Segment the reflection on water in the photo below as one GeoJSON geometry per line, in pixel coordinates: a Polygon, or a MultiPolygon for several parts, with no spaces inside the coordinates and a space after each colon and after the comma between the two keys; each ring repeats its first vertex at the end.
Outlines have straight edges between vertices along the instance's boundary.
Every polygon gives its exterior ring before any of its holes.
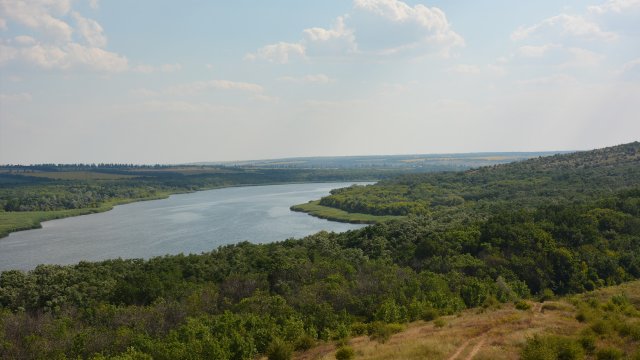
{"type": "Polygon", "coordinates": [[[340,232],[363,226],[326,221],[288,210],[290,206],[318,198],[328,194],[331,189],[348,186],[352,183],[330,183],[326,184],[302,184],[238,187],[175,195],[167,199],[141,202],[119,206],[108,212],[45,222],[42,229],[14,233],[0,240],[0,270],[15,269],[30,269],[41,263],[66,264],[76,263],[82,260],[99,260],[111,258],[147,258],[166,254],[189,253],[198,253],[212,250],[221,245],[245,241],[264,243],[305,236],[323,230],[340,232]]]}

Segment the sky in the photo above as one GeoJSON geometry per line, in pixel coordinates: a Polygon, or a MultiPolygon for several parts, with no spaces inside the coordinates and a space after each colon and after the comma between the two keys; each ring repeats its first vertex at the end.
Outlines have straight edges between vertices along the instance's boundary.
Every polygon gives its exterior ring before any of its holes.
{"type": "Polygon", "coordinates": [[[0,164],[61,163],[175,163],[311,156],[563,150],[584,150],[635,141],[640,139],[640,0],[538,1],[488,0],[327,0],[215,1],[193,0],[0,0],[0,164]]]}

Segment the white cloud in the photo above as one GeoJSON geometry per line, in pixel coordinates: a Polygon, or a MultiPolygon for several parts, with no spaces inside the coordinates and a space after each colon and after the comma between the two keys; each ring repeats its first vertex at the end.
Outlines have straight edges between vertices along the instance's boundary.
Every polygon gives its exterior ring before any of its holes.
{"type": "Polygon", "coordinates": [[[26,46],[33,45],[37,43],[35,39],[32,37],[24,35],[19,35],[21,36],[17,36],[14,38],[14,42],[19,45],[26,46]]]}
{"type": "Polygon", "coordinates": [[[564,35],[574,36],[589,39],[598,39],[606,41],[612,41],[618,39],[618,34],[602,30],[599,25],[594,22],[588,20],[581,16],[573,15],[561,14],[544,20],[537,24],[527,27],[520,27],[511,34],[511,40],[518,41],[531,37],[535,33],[539,32],[545,29],[560,29],[564,35]]]}
{"type": "Polygon", "coordinates": [[[640,68],[640,58],[636,58],[636,59],[630,61],[624,64],[618,72],[620,74],[622,74],[630,72],[635,69],[640,68]]]}
{"type": "MultiPolygon", "coordinates": [[[[486,66],[488,70],[489,71],[497,76],[504,76],[507,74],[507,70],[505,66],[503,65],[490,64],[486,66]]],[[[503,64],[505,63],[501,63],[499,64],[503,64]]]]}
{"type": "Polygon", "coordinates": [[[181,64],[175,63],[177,64],[165,64],[157,66],[147,65],[139,65],[132,68],[132,71],[145,74],[154,73],[158,72],[165,73],[175,72],[181,70],[182,68],[181,64]]]}
{"type": "Polygon", "coordinates": [[[35,31],[34,37],[22,35],[0,45],[0,64],[4,65],[10,62],[23,63],[46,69],[60,69],[65,70],[77,67],[95,71],[114,72],[120,72],[128,70],[129,66],[127,58],[119,54],[104,49],[107,43],[107,39],[100,24],[94,20],[86,18],[71,8],[72,0],[0,0],[0,10],[9,20],[20,24],[35,31]],[[74,28],[62,19],[66,17],[72,19],[77,27],[74,28]]]}
{"type": "Polygon", "coordinates": [[[555,74],[555,75],[540,77],[527,80],[519,81],[518,84],[528,86],[537,86],[558,85],[564,85],[576,83],[576,79],[572,77],[565,74],[555,74]]]}
{"type": "Polygon", "coordinates": [[[304,39],[302,43],[306,50],[306,54],[312,56],[331,56],[355,53],[358,51],[353,29],[348,28],[345,24],[345,17],[337,17],[335,25],[331,29],[326,29],[318,27],[310,28],[303,31],[304,39]]]}
{"type": "MultiPolygon", "coordinates": [[[[382,53],[393,54],[404,50],[417,48],[419,44],[424,43],[441,47],[440,52],[447,55],[451,48],[465,45],[464,39],[458,34],[452,30],[444,12],[435,6],[431,8],[418,4],[412,7],[404,2],[396,0],[354,0],[354,7],[366,15],[373,15],[387,22],[388,24],[378,22],[369,25],[368,29],[358,28],[356,33],[359,37],[361,32],[373,32],[377,35],[382,35],[381,30],[391,35],[387,40],[388,44],[382,53]],[[388,27],[389,23],[394,26],[388,27]]],[[[370,36],[372,44],[367,47],[373,47],[380,36],[370,36]]]]}
{"type": "Polygon", "coordinates": [[[262,93],[264,90],[262,86],[253,83],[229,81],[227,80],[212,80],[208,81],[200,81],[184,84],[176,85],[165,90],[165,93],[171,95],[188,96],[214,89],[227,90],[237,90],[252,93],[262,93]]]}
{"type": "Polygon", "coordinates": [[[92,9],[98,9],[99,7],[99,0],[89,0],[89,4],[92,9]]]}
{"type": "Polygon", "coordinates": [[[297,43],[292,43],[280,42],[275,44],[267,45],[261,48],[254,54],[247,54],[245,57],[246,60],[252,60],[261,59],[280,64],[286,64],[293,58],[305,58],[305,49],[304,45],[297,43]]]}
{"type": "Polygon", "coordinates": [[[283,82],[296,83],[320,84],[325,84],[335,81],[324,74],[311,74],[313,75],[308,75],[301,77],[297,77],[287,76],[276,79],[283,82]]]}
{"type": "Polygon", "coordinates": [[[161,113],[169,112],[195,114],[200,113],[214,113],[234,111],[238,109],[230,107],[222,106],[218,106],[203,102],[193,102],[173,100],[150,100],[129,107],[125,107],[126,110],[137,110],[145,112],[163,112],[161,113]]]}
{"type": "Polygon", "coordinates": [[[134,97],[149,98],[155,97],[159,95],[159,93],[155,91],[144,88],[136,88],[138,89],[133,89],[129,91],[129,95],[134,97]]]}
{"type": "Polygon", "coordinates": [[[24,92],[23,93],[11,94],[0,93],[0,104],[11,104],[20,103],[31,102],[32,98],[31,94],[24,92]]]}
{"type": "Polygon", "coordinates": [[[352,13],[338,17],[331,28],[313,27],[302,30],[303,37],[298,43],[280,42],[262,47],[255,53],[250,53],[245,56],[246,60],[262,59],[275,63],[284,64],[289,62],[294,58],[300,58],[326,56],[347,56],[357,54],[385,56],[407,52],[433,52],[448,56],[452,48],[465,45],[464,39],[452,30],[444,12],[436,7],[429,8],[421,4],[411,6],[399,0],[354,0],[352,13]]]}
{"type": "Polygon", "coordinates": [[[278,103],[280,99],[278,97],[274,97],[263,94],[256,94],[251,98],[254,100],[270,103],[278,103]]]}
{"type": "Polygon", "coordinates": [[[479,74],[481,71],[479,67],[475,65],[463,64],[459,64],[449,69],[451,72],[455,72],[461,74],[466,74],[470,75],[475,74],[479,74]]]}
{"type": "Polygon", "coordinates": [[[7,30],[8,28],[6,20],[4,18],[0,18],[0,30],[7,30]]]}
{"type": "Polygon", "coordinates": [[[73,30],[71,26],[56,16],[62,16],[67,14],[70,10],[70,0],[0,0],[0,12],[10,19],[30,28],[40,31],[44,35],[51,37],[56,41],[71,41],[73,30]]]}
{"type": "Polygon", "coordinates": [[[47,69],[68,69],[76,66],[93,70],[109,72],[121,72],[127,70],[128,66],[128,60],[124,57],[109,51],[94,47],[89,47],[74,43],[69,43],[62,46],[39,44],[23,47],[16,47],[0,45],[0,64],[5,64],[10,61],[14,61],[19,60],[35,66],[47,69]]]}
{"type": "Polygon", "coordinates": [[[226,89],[239,90],[251,92],[262,92],[263,90],[262,86],[253,83],[241,82],[237,82],[225,80],[214,80],[209,83],[215,88],[220,89],[226,89]]]}
{"type": "Polygon", "coordinates": [[[580,48],[574,48],[576,47],[567,49],[567,51],[572,58],[559,66],[564,67],[573,68],[578,67],[589,67],[599,65],[604,58],[604,55],[596,53],[592,51],[580,48]]]}
{"type": "Polygon", "coordinates": [[[620,13],[626,10],[635,9],[640,8],[640,0],[610,0],[600,5],[589,6],[588,8],[589,12],[597,14],[601,14],[611,12],[620,13]]]}
{"type": "Polygon", "coordinates": [[[421,4],[412,7],[405,3],[397,0],[354,0],[354,4],[356,8],[365,10],[379,15],[395,22],[415,22],[428,29],[442,32],[449,30],[449,24],[443,11],[438,8],[429,8],[421,4]]]}
{"type": "Polygon", "coordinates": [[[96,21],[91,19],[85,18],[78,13],[73,11],[72,16],[76,22],[77,26],[77,31],[90,46],[97,47],[105,47],[107,43],[107,39],[103,33],[103,28],[96,21]]]}
{"type": "Polygon", "coordinates": [[[562,46],[558,44],[547,44],[539,46],[523,46],[518,49],[519,54],[524,57],[528,57],[533,58],[538,57],[542,57],[550,51],[554,49],[562,48],[562,46]]]}

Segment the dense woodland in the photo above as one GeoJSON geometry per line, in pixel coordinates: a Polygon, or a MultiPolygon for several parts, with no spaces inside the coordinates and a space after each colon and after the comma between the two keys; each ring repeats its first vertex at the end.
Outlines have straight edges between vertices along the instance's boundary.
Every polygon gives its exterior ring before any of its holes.
{"type": "MultiPolygon", "coordinates": [[[[581,292],[640,278],[640,182],[637,143],[603,150],[541,159],[459,173],[404,177],[365,188],[378,189],[391,186],[423,187],[425,197],[441,191],[463,198],[460,204],[434,205],[430,197],[424,211],[411,211],[407,219],[387,222],[340,234],[322,232],[308,237],[261,245],[247,243],[225,246],[206,254],[168,256],[145,260],[113,260],[69,266],[42,265],[29,272],[5,271],[0,276],[0,357],[8,359],[94,358],[133,359],[251,359],[263,353],[274,359],[287,358],[294,349],[302,351],[321,341],[341,341],[348,337],[366,334],[383,341],[409,320],[430,320],[471,307],[581,292]]],[[[632,335],[640,332],[638,322],[629,323],[632,335]]],[[[527,346],[537,346],[533,339],[527,346]]]]}
{"type": "Polygon", "coordinates": [[[320,204],[351,212],[378,215],[402,215],[415,214],[439,217],[466,214],[476,217],[485,217],[494,212],[508,209],[529,208],[551,203],[578,202],[588,200],[595,196],[609,195],[618,190],[637,186],[640,175],[640,142],[586,152],[542,157],[525,161],[470,170],[463,172],[451,172],[427,174],[412,174],[381,181],[374,185],[353,187],[334,190],[331,195],[321,199],[320,204]]]}

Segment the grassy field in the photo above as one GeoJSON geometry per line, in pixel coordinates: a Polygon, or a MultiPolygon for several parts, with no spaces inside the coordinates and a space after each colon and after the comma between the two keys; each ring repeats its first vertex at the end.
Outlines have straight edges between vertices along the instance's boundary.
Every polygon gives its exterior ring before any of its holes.
{"type": "Polygon", "coordinates": [[[292,206],[290,209],[294,211],[309,213],[307,214],[320,218],[334,221],[361,224],[370,224],[403,218],[402,216],[379,216],[367,214],[355,213],[351,213],[338,209],[319,205],[319,201],[312,201],[307,203],[292,206]]]}
{"type": "Polygon", "coordinates": [[[103,212],[111,210],[115,206],[140,201],[161,199],[171,195],[168,193],[163,193],[153,197],[141,199],[119,199],[106,202],[99,207],[66,210],[46,211],[34,211],[8,212],[0,211],[0,238],[7,236],[12,232],[31,229],[41,228],[41,222],[51,220],[103,212]]]}
{"type": "MultiPolygon", "coordinates": [[[[518,310],[511,304],[505,304],[493,309],[472,309],[455,316],[447,316],[431,322],[420,321],[408,324],[404,330],[392,336],[388,341],[381,343],[364,336],[353,338],[347,344],[355,351],[356,359],[378,360],[403,359],[483,360],[520,359],[522,350],[529,339],[537,335],[549,336],[558,339],[568,339],[576,344],[587,344],[580,359],[640,359],[640,280],[571,297],[545,302],[528,302],[530,309],[518,310]],[[612,353],[618,353],[613,357],[604,357],[612,353]]],[[[305,352],[296,354],[296,359],[335,359],[336,344],[323,344],[305,352]]],[[[551,359],[556,357],[543,357],[551,359]]]]}

